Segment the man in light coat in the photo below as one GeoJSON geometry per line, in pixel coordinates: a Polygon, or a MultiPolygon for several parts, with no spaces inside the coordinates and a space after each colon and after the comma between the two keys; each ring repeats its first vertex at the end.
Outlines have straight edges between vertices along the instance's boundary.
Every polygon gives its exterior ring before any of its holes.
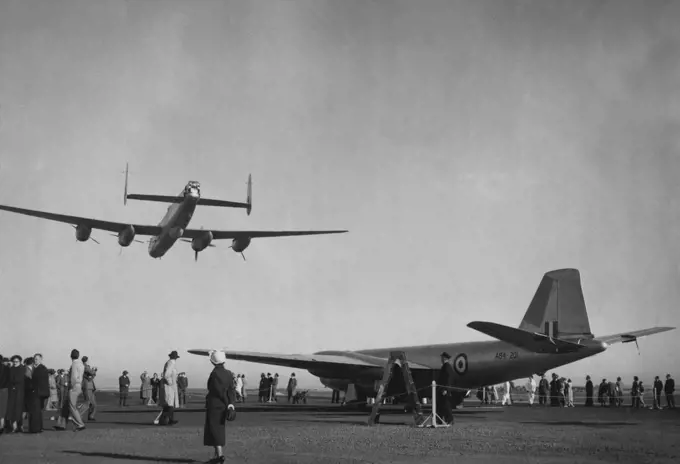
{"type": "Polygon", "coordinates": [[[528,396],[529,405],[532,406],[534,402],[535,396],[536,387],[537,387],[535,380],[533,376],[531,376],[528,381],[527,385],[526,385],[528,396]]]}
{"type": "Polygon", "coordinates": [[[160,423],[162,425],[175,425],[178,421],[174,420],[174,410],[179,406],[178,397],[177,379],[178,373],[176,366],[176,361],[179,357],[177,351],[172,351],[169,355],[169,360],[165,363],[161,379],[161,383],[159,403],[163,408],[161,413],[154,422],[154,424],[160,423]]]}

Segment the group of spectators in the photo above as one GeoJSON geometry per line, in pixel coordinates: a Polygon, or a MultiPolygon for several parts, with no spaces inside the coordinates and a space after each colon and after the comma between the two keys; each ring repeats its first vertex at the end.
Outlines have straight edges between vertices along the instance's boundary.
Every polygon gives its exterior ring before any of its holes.
{"type": "MultiPolygon", "coordinates": [[[[575,389],[572,384],[572,380],[553,374],[550,382],[542,374],[537,385],[532,375],[523,388],[527,395],[529,404],[533,405],[537,393],[539,405],[566,407],[574,407],[574,395],[575,389]]],[[[508,405],[512,404],[512,396],[513,390],[517,391],[513,382],[507,382],[499,387],[494,385],[478,388],[477,397],[483,404],[494,404],[508,405]],[[502,399],[498,392],[502,391],[502,399]]],[[[605,378],[599,385],[596,398],[600,406],[606,406],[617,407],[623,405],[623,393],[624,389],[622,380],[619,376],[615,382],[609,381],[605,378]]],[[[666,401],[666,408],[675,409],[674,395],[675,387],[674,379],[668,373],[664,384],[657,375],[652,385],[651,395],[653,403],[651,409],[662,409],[662,396],[666,401]]],[[[635,408],[645,407],[644,395],[646,391],[643,382],[638,376],[634,376],[630,391],[631,401],[631,406],[635,408]]],[[[594,406],[595,390],[589,374],[586,378],[585,391],[585,406],[594,406]]]]}
{"type": "Polygon", "coordinates": [[[10,358],[0,357],[0,433],[40,433],[44,430],[43,410],[59,410],[56,430],[64,430],[67,420],[72,420],[77,431],[85,429],[81,416],[87,414],[88,420],[95,420],[96,408],[94,379],[97,369],[88,365],[86,355],[79,361],[80,353],[75,349],[71,353],[72,364],[67,373],[63,368],[56,371],[45,366],[42,354],[37,353],[24,359],[19,355],[14,355],[10,358]],[[78,398],[82,394],[85,400],[80,407],[76,407],[78,398]]]}

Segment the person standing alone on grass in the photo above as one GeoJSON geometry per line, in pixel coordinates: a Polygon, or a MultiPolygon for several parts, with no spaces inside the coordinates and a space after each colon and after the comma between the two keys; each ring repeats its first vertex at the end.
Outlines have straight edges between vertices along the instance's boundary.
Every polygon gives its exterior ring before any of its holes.
{"type": "Polygon", "coordinates": [[[295,396],[297,385],[297,380],[295,376],[295,373],[292,373],[289,379],[288,386],[287,384],[287,389],[288,403],[290,403],[292,398],[295,396]]]}
{"type": "Polygon", "coordinates": [[[119,407],[124,407],[128,405],[126,403],[129,391],[130,380],[128,376],[128,371],[124,370],[119,378],[119,407]]]}
{"type": "Polygon", "coordinates": [[[437,415],[439,415],[446,424],[452,424],[453,420],[451,394],[451,388],[454,383],[454,372],[450,362],[451,357],[447,352],[443,352],[440,356],[442,364],[437,383],[437,415]]]}
{"type": "Polygon", "coordinates": [[[234,404],[236,399],[233,373],[225,368],[226,357],[223,351],[213,351],[210,355],[210,360],[214,367],[207,382],[206,409],[204,432],[204,445],[214,447],[215,453],[214,458],[207,462],[214,463],[220,463],[225,462],[223,447],[226,443],[226,429],[225,425],[229,414],[234,413],[234,404]]]}
{"type": "Polygon", "coordinates": [[[666,397],[667,407],[670,409],[675,409],[674,394],[675,384],[673,379],[670,374],[666,374],[666,381],[664,387],[666,397]]]}

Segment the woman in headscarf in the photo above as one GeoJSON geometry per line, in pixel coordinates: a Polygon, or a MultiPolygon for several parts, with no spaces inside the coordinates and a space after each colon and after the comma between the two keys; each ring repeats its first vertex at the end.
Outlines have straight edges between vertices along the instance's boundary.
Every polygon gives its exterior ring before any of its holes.
{"type": "Polygon", "coordinates": [[[226,430],[225,425],[229,411],[233,414],[235,399],[235,389],[233,373],[225,368],[226,357],[223,351],[213,351],[210,356],[210,360],[214,367],[207,382],[206,409],[204,432],[204,446],[214,446],[215,456],[208,462],[215,463],[223,463],[225,459],[222,448],[226,442],[226,430]]]}
{"type": "Polygon", "coordinates": [[[22,422],[22,415],[24,407],[25,385],[25,368],[21,365],[22,357],[18,355],[14,355],[11,359],[12,365],[10,369],[9,377],[8,394],[7,413],[5,418],[7,427],[11,427],[13,433],[17,433],[20,431],[19,426],[22,422]]]}

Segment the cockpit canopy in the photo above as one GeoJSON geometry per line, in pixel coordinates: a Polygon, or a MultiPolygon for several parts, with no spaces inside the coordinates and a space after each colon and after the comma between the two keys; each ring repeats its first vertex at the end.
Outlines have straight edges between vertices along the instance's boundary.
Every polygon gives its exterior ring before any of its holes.
{"type": "Polygon", "coordinates": [[[200,183],[197,181],[189,181],[186,186],[184,190],[184,194],[185,196],[191,193],[192,193],[192,191],[200,195],[200,183]]]}

